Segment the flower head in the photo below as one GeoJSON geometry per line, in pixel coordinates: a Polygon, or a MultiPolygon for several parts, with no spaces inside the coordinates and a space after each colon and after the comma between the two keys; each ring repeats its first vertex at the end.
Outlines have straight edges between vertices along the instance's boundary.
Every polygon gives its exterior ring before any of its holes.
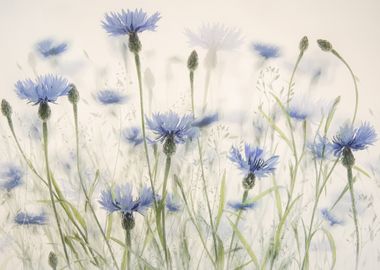
{"type": "Polygon", "coordinates": [[[154,114],[151,119],[147,119],[147,124],[150,129],[157,136],[155,140],[158,141],[163,142],[168,139],[172,140],[176,144],[182,144],[191,139],[194,138],[198,131],[198,129],[192,126],[193,120],[192,116],[188,115],[185,115],[181,117],[177,114],[171,111],[163,114],[158,113],[154,114]]]}
{"type": "Polygon", "coordinates": [[[326,137],[323,137],[319,135],[318,134],[314,142],[308,145],[308,147],[315,159],[322,159],[329,158],[331,155],[333,151],[333,147],[332,145],[326,137]]]}
{"type": "Polygon", "coordinates": [[[15,84],[16,92],[21,99],[25,99],[32,103],[37,104],[50,102],[54,103],[58,97],[67,95],[70,88],[67,80],[61,77],[56,75],[49,74],[37,77],[35,81],[28,79],[23,81],[19,81],[15,84]]]}
{"type": "Polygon", "coordinates": [[[219,120],[219,116],[218,113],[215,113],[208,115],[198,118],[193,121],[192,126],[195,127],[202,128],[210,125],[215,122],[219,120]]]}
{"type": "Polygon", "coordinates": [[[47,39],[37,43],[36,48],[39,53],[44,57],[46,58],[59,55],[67,50],[67,43],[56,43],[52,40],[51,39],[47,39]]]}
{"type": "Polygon", "coordinates": [[[343,224],[343,221],[341,220],[339,220],[334,216],[332,214],[327,208],[325,208],[321,210],[322,217],[328,222],[330,226],[339,225],[343,224]]]}
{"type": "Polygon", "coordinates": [[[123,10],[120,12],[112,12],[108,14],[105,14],[105,18],[102,22],[103,28],[111,35],[116,36],[123,35],[127,35],[133,33],[139,33],[145,31],[154,31],[157,26],[156,24],[159,20],[161,18],[159,13],[157,12],[152,15],[148,17],[147,13],[141,10],[135,9],[135,12],[128,9],[127,11],[123,10]]]}
{"type": "Polygon", "coordinates": [[[185,30],[185,34],[188,36],[189,42],[191,46],[199,46],[205,49],[217,51],[220,50],[231,50],[235,49],[240,45],[242,41],[240,31],[236,29],[227,27],[222,24],[215,23],[217,24],[206,24],[201,26],[196,33],[188,29],[185,30]]]}
{"type": "Polygon", "coordinates": [[[45,225],[47,222],[47,217],[45,213],[43,212],[40,214],[31,214],[24,212],[20,212],[15,216],[14,221],[15,223],[19,225],[45,225]]]}
{"type": "Polygon", "coordinates": [[[142,137],[140,129],[136,127],[132,127],[124,130],[122,134],[124,139],[130,144],[134,146],[136,146],[142,143],[143,141],[143,137],[142,137]]]}
{"type": "Polygon", "coordinates": [[[109,188],[101,193],[101,197],[99,201],[103,208],[110,213],[115,212],[120,212],[123,214],[133,214],[133,212],[138,212],[141,214],[143,214],[147,208],[151,206],[154,200],[152,190],[145,187],[140,190],[139,197],[136,199],[133,198],[132,191],[132,186],[128,184],[123,185],[118,185],[113,188],[109,188]]]}
{"type": "Polygon", "coordinates": [[[366,149],[368,146],[373,144],[376,140],[377,135],[373,127],[368,123],[362,123],[359,128],[354,128],[349,124],[347,123],[341,127],[337,135],[333,138],[332,145],[334,152],[335,156],[340,156],[345,148],[354,151],[366,149]]]}
{"type": "Polygon", "coordinates": [[[168,194],[166,198],[166,208],[167,208],[169,212],[177,212],[181,210],[182,208],[180,204],[178,202],[173,195],[174,194],[168,194]]]}
{"type": "Polygon", "coordinates": [[[257,54],[266,60],[272,58],[278,58],[280,55],[280,51],[279,47],[272,45],[260,43],[253,43],[252,46],[252,50],[257,54]]]}
{"type": "Polygon", "coordinates": [[[15,187],[20,186],[23,182],[22,178],[23,174],[22,170],[18,167],[10,164],[9,164],[2,166],[0,169],[0,188],[5,190],[8,192],[15,188],[15,187]]]}
{"type": "Polygon", "coordinates": [[[243,158],[240,152],[236,147],[232,147],[229,155],[229,159],[246,175],[252,174],[256,177],[260,178],[265,177],[271,174],[275,171],[279,156],[273,156],[267,159],[265,156],[264,150],[260,148],[251,146],[249,144],[245,144],[245,158],[243,158]]]}
{"type": "Polygon", "coordinates": [[[96,98],[101,104],[105,105],[122,104],[126,102],[127,98],[127,96],[123,95],[119,92],[112,90],[101,90],[103,91],[99,91],[96,95],[96,98]]]}
{"type": "Polygon", "coordinates": [[[244,202],[244,203],[240,201],[229,201],[228,204],[228,206],[236,211],[240,211],[240,210],[244,211],[246,210],[253,209],[258,205],[254,202],[248,203],[244,202]]]}

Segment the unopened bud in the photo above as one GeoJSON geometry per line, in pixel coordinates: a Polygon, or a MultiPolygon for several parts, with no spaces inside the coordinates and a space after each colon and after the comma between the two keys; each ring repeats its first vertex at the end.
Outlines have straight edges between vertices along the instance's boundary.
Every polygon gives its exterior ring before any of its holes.
{"type": "Polygon", "coordinates": [[[332,50],[332,46],[330,42],[326,40],[318,39],[317,42],[320,48],[324,51],[328,52],[332,50]]]}
{"type": "Polygon", "coordinates": [[[4,98],[1,103],[1,110],[3,115],[8,118],[9,117],[11,116],[12,112],[12,108],[8,101],[7,102],[4,98]]]}
{"type": "Polygon", "coordinates": [[[51,251],[48,256],[48,262],[50,267],[54,270],[57,268],[58,263],[58,259],[55,253],[51,251]]]}
{"type": "Polygon", "coordinates": [[[46,121],[50,118],[51,112],[51,110],[49,104],[46,102],[41,102],[39,106],[38,114],[41,119],[41,120],[46,121]]]}
{"type": "Polygon", "coordinates": [[[78,102],[80,98],[79,92],[78,91],[75,85],[74,84],[70,84],[69,87],[70,89],[68,93],[68,98],[71,103],[74,104],[78,103],[78,102]]]}
{"type": "Polygon", "coordinates": [[[197,68],[199,63],[198,62],[198,55],[196,51],[194,50],[193,50],[190,55],[187,62],[187,66],[190,71],[195,71],[197,68]]]}
{"type": "Polygon", "coordinates": [[[299,47],[300,51],[304,52],[305,51],[307,50],[309,43],[307,36],[304,36],[301,40],[299,44],[299,47]]]}

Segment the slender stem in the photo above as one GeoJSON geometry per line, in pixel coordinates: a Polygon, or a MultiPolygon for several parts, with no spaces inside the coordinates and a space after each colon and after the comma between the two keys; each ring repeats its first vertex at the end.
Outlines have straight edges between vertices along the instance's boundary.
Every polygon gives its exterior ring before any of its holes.
{"type": "Polygon", "coordinates": [[[300,51],[299,55],[298,56],[297,60],[293,69],[291,77],[289,83],[288,87],[287,100],[287,108],[289,107],[290,97],[292,85],[295,74],[296,71],[301,60],[303,56],[303,51],[300,51]]]}
{"type": "MultiPolygon", "coordinates": [[[[80,180],[80,184],[83,192],[85,196],[86,202],[89,207],[91,213],[93,217],[96,222],[98,228],[102,235],[104,240],[105,240],[107,247],[110,253],[114,264],[117,270],[118,268],[119,270],[118,265],[111,247],[108,238],[107,238],[98,218],[93,207],[91,200],[89,197],[87,190],[85,186],[80,167],[80,161],[79,140],[78,115],[78,110],[77,105],[75,102],[73,105],[74,120],[75,124],[76,147],[77,166],[78,174],[80,180]]],[[[96,258],[94,258],[96,263],[97,262],[96,258]]]]}
{"type": "Polygon", "coordinates": [[[47,122],[43,120],[43,132],[44,150],[45,160],[47,175],[49,191],[50,198],[55,217],[62,244],[64,251],[65,256],[69,269],[71,269],[70,261],[67,250],[62,230],[57,210],[56,208],[53,194],[52,183],[50,175],[50,171],[48,157],[48,135],[47,122]]]}
{"type": "Polygon", "coordinates": [[[354,83],[355,91],[355,107],[352,122],[352,124],[353,126],[356,119],[358,109],[359,97],[357,82],[354,74],[351,68],[347,62],[345,60],[336,50],[332,49],[331,52],[340,60],[341,60],[348,69],[352,77],[354,83]]]}
{"type": "Polygon", "coordinates": [[[353,179],[352,168],[353,167],[349,166],[347,168],[347,177],[348,181],[352,207],[354,224],[355,224],[356,242],[356,251],[355,255],[356,255],[355,265],[355,269],[358,269],[359,259],[359,250],[360,246],[359,232],[358,223],[356,206],[354,193],[353,186],[353,179]]]}
{"type": "Polygon", "coordinates": [[[128,269],[128,270],[132,269],[131,266],[131,251],[130,253],[131,247],[131,230],[125,230],[125,246],[124,250],[123,259],[121,265],[121,270],[125,270],[128,269]]]}
{"type": "MultiPolygon", "coordinates": [[[[207,191],[207,187],[203,162],[203,157],[200,140],[201,139],[197,138],[197,143],[199,158],[200,158],[201,176],[203,184],[203,189],[206,200],[207,207],[210,223],[210,224],[212,231],[213,243],[216,261],[218,261],[218,254],[217,247],[216,234],[213,220],[211,207],[210,202],[207,191]]],[[[190,80],[191,96],[192,112],[193,118],[195,118],[195,114],[194,95],[194,72],[190,70],[190,80]]],[[[210,76],[209,74],[208,77],[210,76]]]]}
{"type": "Polygon", "coordinates": [[[168,269],[170,268],[169,255],[169,251],[167,247],[166,237],[165,212],[166,201],[167,189],[167,182],[169,174],[171,163],[171,157],[167,156],[166,160],[164,178],[163,186],[162,191],[162,196],[161,205],[160,209],[162,217],[162,229],[163,249],[164,249],[166,265],[168,269]]]}
{"type": "Polygon", "coordinates": [[[152,191],[154,200],[154,207],[156,214],[156,218],[157,216],[157,203],[155,193],[151,168],[148,149],[147,144],[146,136],[144,108],[143,97],[142,81],[141,68],[140,58],[138,53],[134,53],[135,62],[137,73],[139,87],[140,107],[141,124],[143,139],[144,149],[148,168],[149,178],[152,191]]]}
{"type": "MultiPolygon", "coordinates": [[[[231,257],[232,247],[234,243],[235,235],[235,231],[233,231],[233,232],[229,246],[228,253],[227,264],[227,268],[229,265],[231,257]]],[[[235,228],[237,228],[239,222],[242,214],[242,210],[239,210],[238,214],[235,221],[235,228]]],[[[242,197],[242,203],[244,204],[248,196],[248,190],[245,190],[242,197]]]]}

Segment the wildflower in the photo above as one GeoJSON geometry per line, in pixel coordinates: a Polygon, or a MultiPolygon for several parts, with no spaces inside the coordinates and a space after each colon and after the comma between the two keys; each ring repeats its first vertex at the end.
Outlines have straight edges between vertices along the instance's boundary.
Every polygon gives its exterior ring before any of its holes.
{"type": "Polygon", "coordinates": [[[194,120],[192,124],[193,128],[194,127],[202,128],[210,125],[215,122],[219,120],[219,116],[218,113],[212,113],[214,114],[207,115],[200,118],[194,120]]]}
{"type": "Polygon", "coordinates": [[[238,47],[241,43],[241,36],[240,32],[236,29],[227,27],[222,24],[215,23],[217,24],[210,24],[202,25],[198,30],[198,34],[188,29],[185,30],[185,34],[188,36],[189,42],[191,46],[199,46],[205,49],[217,51],[220,50],[232,50],[238,47]]]}
{"type": "Polygon", "coordinates": [[[5,117],[10,118],[12,113],[12,108],[8,101],[4,99],[2,99],[1,105],[1,109],[2,113],[5,117]]]}
{"type": "Polygon", "coordinates": [[[67,43],[56,43],[52,40],[51,39],[47,39],[37,43],[36,48],[39,53],[44,57],[47,58],[61,54],[67,50],[67,43]]]}
{"type": "Polygon", "coordinates": [[[308,145],[308,147],[311,152],[316,159],[323,159],[327,158],[331,155],[333,151],[333,147],[332,145],[326,137],[323,137],[319,135],[318,134],[314,142],[308,145]]]}
{"type": "Polygon", "coordinates": [[[193,50],[190,55],[187,62],[187,66],[190,71],[195,71],[197,69],[198,65],[198,55],[196,51],[194,50],[193,50]]]}
{"type": "Polygon", "coordinates": [[[309,42],[307,36],[304,36],[301,40],[299,44],[299,48],[302,53],[307,50],[308,46],[309,46],[309,42]]]}
{"type": "Polygon", "coordinates": [[[297,121],[304,121],[312,117],[314,113],[315,103],[312,103],[310,99],[305,96],[299,96],[292,99],[289,105],[288,110],[289,117],[297,121]]]}
{"type": "Polygon", "coordinates": [[[131,11],[128,9],[127,11],[123,10],[119,13],[115,12],[110,13],[105,15],[105,19],[102,23],[103,28],[110,34],[114,36],[127,35],[133,33],[139,33],[145,31],[155,31],[157,26],[156,24],[161,17],[159,13],[157,12],[152,15],[148,17],[146,13],[140,9],[141,10],[135,9],[135,11],[131,11]]]}
{"type": "Polygon", "coordinates": [[[330,42],[326,40],[318,39],[317,41],[318,45],[321,49],[322,50],[328,52],[332,50],[333,48],[331,43],[330,42]]]}
{"type": "Polygon", "coordinates": [[[191,115],[187,115],[180,117],[175,113],[170,111],[170,112],[162,114],[158,113],[157,114],[153,114],[152,119],[147,119],[147,125],[157,137],[155,140],[156,141],[164,142],[164,153],[167,155],[171,155],[175,153],[176,149],[176,144],[182,144],[189,140],[191,140],[196,136],[198,132],[197,128],[192,126],[193,119],[191,115]]]}
{"type": "Polygon", "coordinates": [[[278,58],[280,55],[280,51],[279,47],[272,45],[260,43],[253,43],[252,46],[253,51],[266,60],[270,59],[271,58],[278,58]]]}
{"type": "Polygon", "coordinates": [[[121,104],[125,103],[126,99],[127,101],[127,96],[123,95],[120,93],[116,91],[112,90],[102,90],[97,93],[96,98],[100,103],[104,105],[121,104]]]}
{"type": "Polygon", "coordinates": [[[248,203],[244,202],[244,203],[240,201],[229,201],[228,204],[228,206],[236,211],[243,211],[251,209],[253,209],[258,205],[254,202],[248,203]]]}
{"type": "Polygon", "coordinates": [[[327,208],[325,208],[321,210],[322,217],[328,222],[330,226],[339,225],[343,224],[343,221],[341,220],[339,220],[334,216],[332,214],[327,208]]]}
{"type": "Polygon", "coordinates": [[[181,210],[182,209],[180,204],[177,202],[172,194],[168,194],[166,198],[166,208],[167,208],[169,212],[177,212],[181,210]]]}
{"type": "Polygon", "coordinates": [[[32,103],[35,105],[48,102],[55,103],[58,97],[67,95],[70,88],[67,80],[57,75],[47,74],[48,75],[38,76],[35,81],[29,79],[22,81],[18,81],[15,86],[16,88],[16,92],[21,99],[25,99],[32,103]]]}
{"type": "Polygon", "coordinates": [[[132,195],[132,185],[127,184],[120,186],[115,186],[114,189],[109,188],[101,193],[101,197],[99,202],[102,206],[108,213],[119,212],[121,213],[123,218],[122,221],[123,228],[127,230],[131,230],[134,226],[134,220],[133,213],[136,212],[143,214],[152,204],[154,199],[153,194],[151,189],[145,187],[141,189],[138,199],[134,199],[132,195]]]}
{"type": "Polygon", "coordinates": [[[136,127],[132,127],[124,130],[122,134],[124,139],[129,143],[135,146],[136,146],[142,143],[143,141],[143,137],[142,137],[140,129],[136,127]]]}
{"type": "Polygon", "coordinates": [[[248,144],[245,144],[245,160],[242,156],[240,152],[236,147],[232,147],[229,155],[229,159],[245,174],[245,178],[243,180],[243,185],[245,189],[250,189],[254,186],[256,178],[262,178],[267,176],[271,174],[275,171],[278,160],[278,156],[273,156],[269,158],[265,158],[265,154],[263,149],[257,147],[253,147],[248,144]]]}
{"type": "Polygon", "coordinates": [[[47,222],[47,217],[45,213],[43,212],[40,214],[31,214],[24,212],[20,212],[15,216],[14,221],[15,223],[19,225],[45,225],[47,222]]]}
{"type": "Polygon", "coordinates": [[[0,188],[5,190],[8,192],[15,188],[23,183],[22,176],[23,178],[23,173],[19,167],[12,165],[8,164],[3,166],[0,169],[0,188]]]}

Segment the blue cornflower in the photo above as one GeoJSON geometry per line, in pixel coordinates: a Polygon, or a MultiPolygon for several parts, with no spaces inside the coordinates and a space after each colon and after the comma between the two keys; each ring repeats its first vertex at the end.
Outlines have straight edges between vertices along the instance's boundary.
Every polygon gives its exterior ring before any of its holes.
{"type": "Polygon", "coordinates": [[[236,211],[240,211],[240,210],[244,211],[246,210],[253,209],[258,205],[254,202],[248,203],[246,202],[244,203],[240,201],[230,201],[226,204],[228,204],[228,206],[236,211]]]}
{"type": "Polygon", "coordinates": [[[132,128],[128,128],[123,131],[123,138],[130,144],[134,146],[136,146],[142,143],[143,141],[143,137],[142,137],[140,129],[136,127],[130,127],[132,128]]]}
{"type": "Polygon", "coordinates": [[[309,113],[305,111],[299,110],[299,108],[294,107],[290,107],[288,111],[289,116],[294,119],[298,121],[302,121],[306,120],[309,115],[309,113]]]}
{"type": "Polygon", "coordinates": [[[202,128],[212,124],[213,123],[219,120],[219,116],[218,113],[212,113],[214,114],[207,115],[200,118],[195,119],[192,124],[192,126],[200,128],[202,128]]]}
{"type": "Polygon", "coordinates": [[[172,139],[176,144],[180,144],[185,143],[188,139],[193,138],[195,133],[197,133],[198,129],[192,126],[193,121],[191,115],[186,115],[181,117],[177,114],[171,111],[163,114],[159,113],[153,114],[152,119],[147,119],[147,124],[154,134],[157,135],[156,141],[164,142],[168,138],[172,139]]]}
{"type": "Polygon", "coordinates": [[[177,202],[172,194],[168,194],[166,198],[166,208],[167,208],[169,212],[177,212],[181,210],[182,209],[181,205],[177,202]]]}
{"type": "Polygon", "coordinates": [[[245,178],[243,180],[243,187],[246,189],[250,189],[254,186],[256,178],[262,178],[267,176],[271,174],[275,171],[279,156],[273,156],[267,159],[265,156],[264,150],[260,148],[251,146],[249,144],[245,144],[245,160],[242,156],[240,152],[236,147],[232,147],[229,155],[229,159],[245,174],[245,178]]]}
{"type": "Polygon", "coordinates": [[[332,139],[332,145],[334,152],[335,156],[340,156],[345,148],[354,151],[366,149],[368,145],[372,145],[377,139],[377,135],[373,127],[368,123],[362,123],[359,128],[354,128],[349,124],[347,123],[341,127],[337,135],[332,139]]]}
{"type": "Polygon", "coordinates": [[[47,222],[47,217],[45,213],[43,212],[40,214],[34,215],[36,214],[31,214],[24,212],[19,212],[16,216],[15,215],[14,222],[19,225],[45,225],[47,222]]]}
{"type": "Polygon", "coordinates": [[[50,102],[54,103],[58,97],[67,95],[70,88],[67,80],[57,75],[47,74],[48,75],[38,76],[35,81],[28,79],[23,81],[19,81],[15,84],[16,92],[21,99],[25,99],[32,103],[37,104],[50,102]]]}
{"type": "Polygon", "coordinates": [[[274,58],[278,58],[280,55],[280,51],[279,47],[271,45],[260,43],[253,43],[252,46],[253,51],[259,55],[260,56],[267,60],[267,59],[274,58]]]}
{"type": "Polygon", "coordinates": [[[147,208],[151,206],[154,200],[152,190],[146,187],[142,188],[137,199],[134,199],[132,193],[132,185],[127,184],[119,186],[119,184],[113,188],[109,188],[101,193],[101,197],[99,202],[105,210],[110,213],[116,212],[120,212],[125,215],[126,214],[133,214],[133,212],[138,212],[141,214],[143,214],[147,208]]]}
{"type": "Polygon", "coordinates": [[[47,58],[52,56],[56,56],[66,51],[68,46],[67,43],[63,43],[55,44],[52,39],[47,39],[37,43],[36,48],[39,53],[44,57],[47,58]]]}
{"type": "Polygon", "coordinates": [[[120,13],[114,12],[108,13],[110,14],[105,14],[105,19],[102,23],[103,28],[110,34],[114,36],[131,34],[132,33],[139,33],[147,30],[150,31],[154,31],[157,26],[156,24],[161,17],[159,13],[157,12],[152,15],[148,17],[146,13],[141,10],[135,9],[135,11],[130,11],[128,8],[127,13],[124,9],[120,13]]]}
{"type": "Polygon", "coordinates": [[[127,96],[123,95],[119,92],[112,90],[101,90],[103,91],[99,91],[96,96],[97,100],[104,105],[121,104],[125,103],[127,99],[127,96]]]}
{"type": "Polygon", "coordinates": [[[23,183],[22,176],[23,178],[23,173],[21,169],[17,166],[12,165],[8,164],[10,165],[4,165],[0,170],[0,188],[5,190],[8,192],[15,188],[23,183]]]}
{"type": "Polygon", "coordinates": [[[325,208],[321,210],[322,217],[328,222],[330,226],[339,225],[343,224],[343,221],[341,220],[339,220],[334,216],[332,214],[327,208],[325,208]]]}
{"type": "Polygon", "coordinates": [[[323,137],[319,135],[317,135],[317,136],[314,143],[309,144],[308,147],[311,152],[316,159],[322,159],[329,158],[333,151],[333,147],[332,145],[326,137],[323,137]]]}

